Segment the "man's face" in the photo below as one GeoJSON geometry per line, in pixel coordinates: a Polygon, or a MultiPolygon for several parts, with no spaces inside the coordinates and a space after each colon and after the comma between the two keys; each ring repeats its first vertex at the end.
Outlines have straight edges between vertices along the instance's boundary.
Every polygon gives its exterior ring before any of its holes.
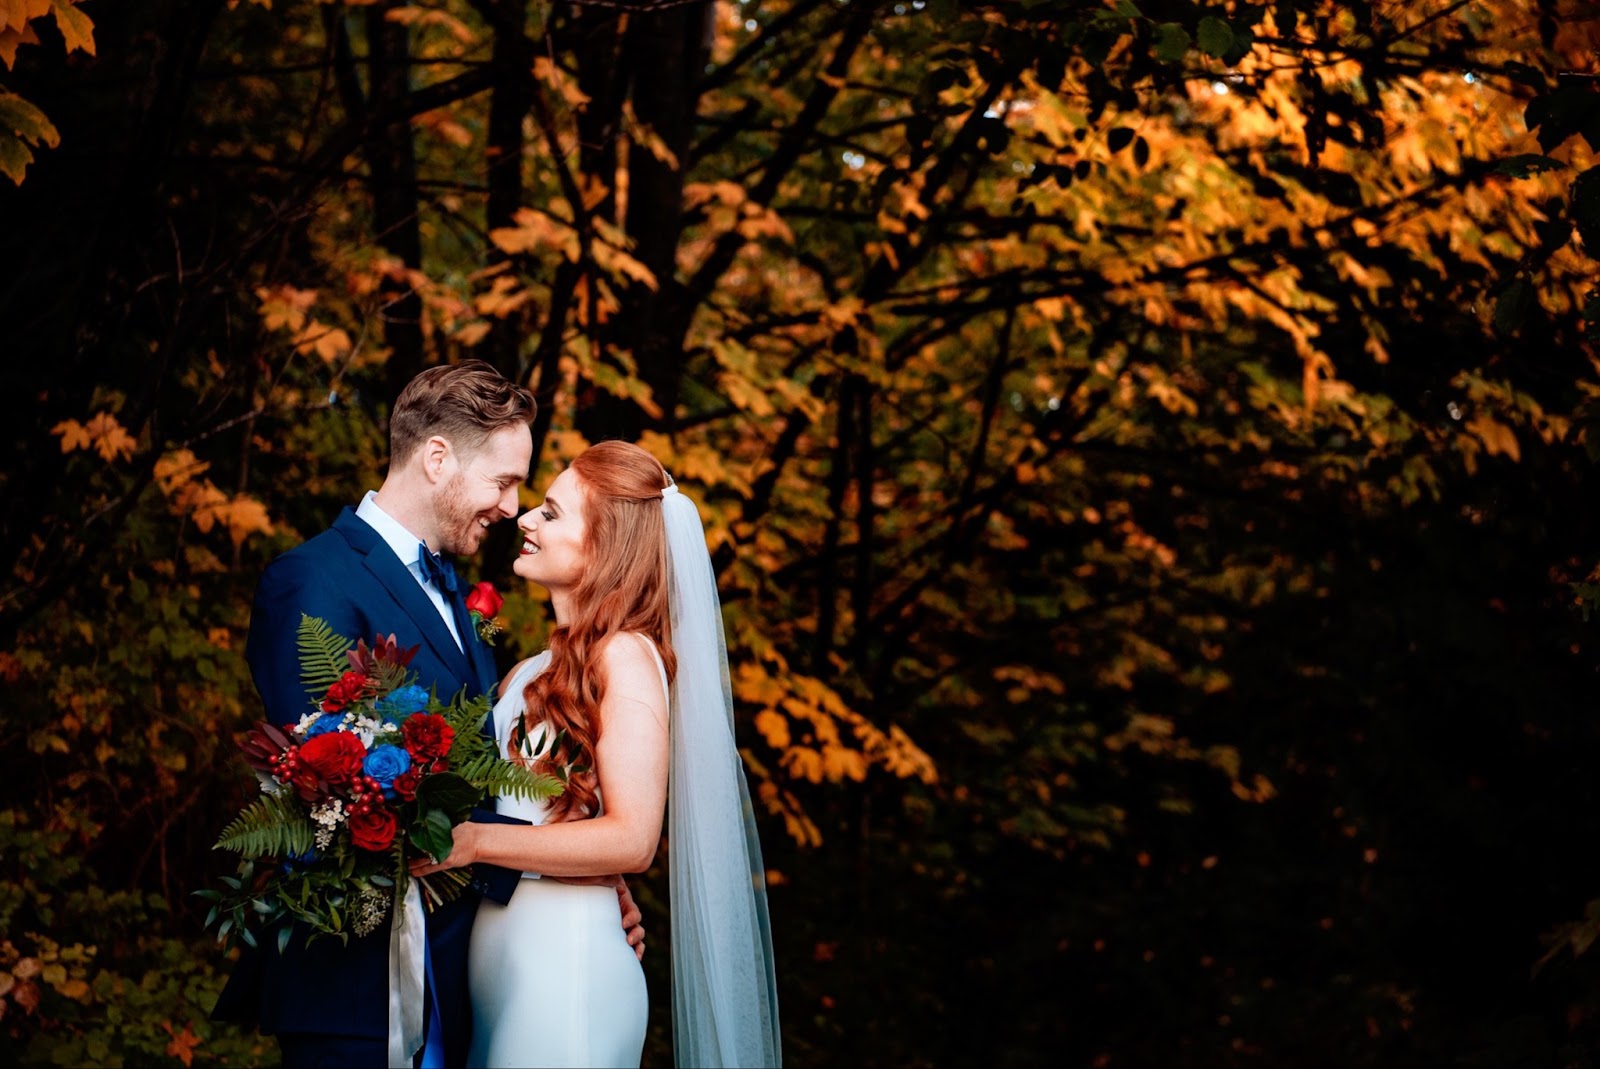
{"type": "Polygon", "coordinates": [[[457,555],[471,555],[478,551],[489,525],[498,520],[515,516],[518,508],[517,487],[526,479],[531,461],[532,446],[530,430],[525,426],[505,426],[492,433],[477,452],[463,463],[452,457],[451,470],[438,489],[435,501],[439,549],[457,555]]]}

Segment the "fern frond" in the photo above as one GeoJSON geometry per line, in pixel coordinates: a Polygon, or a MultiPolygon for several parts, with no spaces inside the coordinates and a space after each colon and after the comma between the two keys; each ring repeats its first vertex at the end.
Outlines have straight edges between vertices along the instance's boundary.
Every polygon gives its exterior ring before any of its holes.
{"type": "Polygon", "coordinates": [[[269,855],[278,856],[302,855],[311,849],[314,841],[315,829],[291,792],[285,791],[276,794],[266,794],[248,806],[224,828],[214,847],[238,853],[247,858],[269,855]]]}
{"type": "Polygon", "coordinates": [[[350,665],[345,653],[353,646],[350,640],[334,633],[324,620],[303,613],[297,633],[297,646],[300,658],[301,680],[306,689],[318,698],[331,686],[341,678],[350,665]]]}
{"type": "Polygon", "coordinates": [[[481,786],[493,796],[520,798],[535,801],[545,801],[563,792],[563,785],[559,779],[547,773],[539,773],[489,754],[455,767],[456,771],[475,786],[481,786]]]}

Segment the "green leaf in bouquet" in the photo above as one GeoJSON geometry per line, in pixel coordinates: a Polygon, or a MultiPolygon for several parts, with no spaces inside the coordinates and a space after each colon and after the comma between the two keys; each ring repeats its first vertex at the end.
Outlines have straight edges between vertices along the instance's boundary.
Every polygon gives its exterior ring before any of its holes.
{"type": "Polygon", "coordinates": [[[548,773],[535,772],[524,766],[501,759],[491,754],[486,754],[461,767],[460,774],[493,796],[519,798],[532,801],[544,801],[561,794],[564,788],[560,779],[548,773]]]}
{"type": "Polygon", "coordinates": [[[338,681],[349,667],[347,652],[352,646],[351,641],[335,633],[324,620],[303,613],[297,633],[297,647],[299,652],[302,683],[311,694],[319,697],[334,683],[338,681]]]}
{"type": "Polygon", "coordinates": [[[442,811],[454,824],[464,820],[482,797],[483,789],[457,773],[449,772],[424,776],[417,786],[416,799],[421,810],[442,811]]]}
{"type": "Polygon", "coordinates": [[[453,847],[453,823],[445,813],[437,809],[426,810],[409,830],[409,839],[416,848],[437,861],[447,856],[453,847]]]}
{"type": "Polygon", "coordinates": [[[292,929],[287,925],[283,925],[278,929],[277,936],[277,950],[280,955],[284,953],[290,938],[292,929]]]}
{"type": "MultiPolygon", "coordinates": [[[[248,806],[224,828],[213,848],[242,854],[246,857],[302,855],[311,849],[314,842],[315,830],[308,816],[301,810],[298,800],[289,791],[276,794],[265,794],[248,806]]],[[[239,885],[230,878],[223,878],[235,891],[239,885]]]]}

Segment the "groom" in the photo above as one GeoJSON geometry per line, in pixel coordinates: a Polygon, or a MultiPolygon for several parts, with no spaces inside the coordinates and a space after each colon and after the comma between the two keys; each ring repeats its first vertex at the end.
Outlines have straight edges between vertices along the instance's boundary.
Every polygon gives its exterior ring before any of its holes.
{"type": "MultiPolygon", "coordinates": [[[[470,556],[478,550],[491,523],[518,513],[517,487],[529,476],[533,397],[480,360],[424,370],[404,388],[390,415],[390,468],[381,488],[341,514],[330,529],[272,561],[259,581],[245,654],[270,720],[293,727],[312,706],[299,677],[296,635],[302,613],[325,620],[333,632],[353,639],[395,634],[401,647],[420,646],[410,665],[420,685],[446,699],[465,688],[468,697],[494,693],[497,673],[491,651],[476,633],[464,603],[466,588],[440,554],[470,556]]],[[[300,927],[280,955],[274,939],[261,939],[262,951],[243,958],[219,999],[213,1018],[258,1022],[262,1033],[278,1035],[284,1066],[383,1066],[388,1058],[388,925],[343,946],[327,939],[307,947],[300,927]]],[[[428,915],[427,1037],[416,1064],[427,1068],[463,1065],[471,1028],[465,959],[478,896],[470,893],[428,915]]],[[[490,869],[476,882],[485,893],[504,901],[518,874],[490,869]]],[[[643,938],[630,895],[619,889],[631,943],[643,938]]]]}

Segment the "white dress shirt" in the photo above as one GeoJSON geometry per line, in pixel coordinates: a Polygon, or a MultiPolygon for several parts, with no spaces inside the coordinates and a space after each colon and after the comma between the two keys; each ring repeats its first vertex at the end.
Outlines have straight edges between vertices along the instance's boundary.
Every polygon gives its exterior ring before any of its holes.
{"type": "Polygon", "coordinates": [[[356,515],[374,529],[411,573],[435,607],[458,647],[464,650],[451,610],[443,591],[427,578],[421,563],[421,548],[423,540],[408,530],[375,503],[376,491],[368,491],[357,508],[356,515]]]}

